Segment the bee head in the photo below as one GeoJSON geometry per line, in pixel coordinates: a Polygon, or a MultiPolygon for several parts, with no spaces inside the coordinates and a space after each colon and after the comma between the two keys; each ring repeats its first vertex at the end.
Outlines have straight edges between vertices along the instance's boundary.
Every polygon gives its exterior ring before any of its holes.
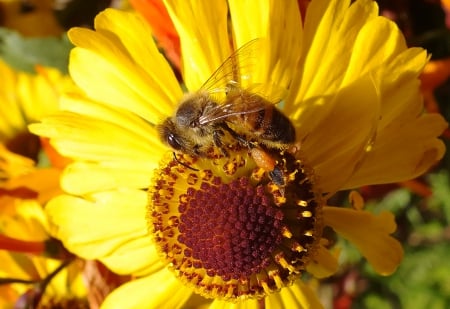
{"type": "Polygon", "coordinates": [[[184,138],[171,118],[167,118],[163,123],[158,126],[158,130],[160,137],[161,141],[171,147],[173,150],[185,152],[189,152],[188,149],[189,141],[184,138]]]}

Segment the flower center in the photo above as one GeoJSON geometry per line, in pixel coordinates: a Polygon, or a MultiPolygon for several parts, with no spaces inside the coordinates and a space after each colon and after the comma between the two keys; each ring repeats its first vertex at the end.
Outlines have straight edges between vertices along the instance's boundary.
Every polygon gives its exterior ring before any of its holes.
{"type": "Polygon", "coordinates": [[[289,153],[277,153],[278,175],[282,175],[284,184],[280,184],[280,180],[272,181],[267,172],[255,166],[252,159],[244,152],[236,152],[229,158],[218,158],[210,160],[195,161],[187,156],[180,155],[177,161],[184,160],[187,166],[192,165],[200,171],[194,171],[175,161],[170,162],[158,172],[154,187],[150,188],[149,219],[150,230],[168,265],[182,281],[193,287],[196,292],[206,297],[234,300],[241,298],[259,298],[290,284],[300,276],[306,265],[314,255],[322,230],[320,196],[314,192],[313,183],[301,162],[289,153]]]}
{"type": "Polygon", "coordinates": [[[257,273],[270,264],[270,254],[280,243],[282,239],[281,233],[283,214],[281,210],[276,209],[262,186],[253,187],[249,182],[248,178],[239,178],[228,184],[222,183],[217,177],[212,184],[204,182],[199,190],[190,189],[186,200],[180,203],[179,209],[181,214],[180,220],[178,241],[186,246],[184,254],[202,262],[203,266],[209,276],[219,275],[223,280],[238,279],[248,277],[253,273],[257,273]]]}

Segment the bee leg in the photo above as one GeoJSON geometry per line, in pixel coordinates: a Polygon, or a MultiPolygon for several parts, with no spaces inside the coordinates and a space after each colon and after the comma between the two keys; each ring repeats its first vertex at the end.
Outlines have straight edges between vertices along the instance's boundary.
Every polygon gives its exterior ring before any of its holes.
{"type": "Polygon", "coordinates": [[[269,171],[269,176],[273,182],[273,183],[279,187],[283,187],[285,186],[284,173],[278,166],[274,166],[276,167],[271,171],[269,171]]]}
{"type": "Polygon", "coordinates": [[[257,166],[264,169],[268,174],[273,183],[279,187],[283,187],[285,184],[285,173],[281,169],[278,162],[273,156],[263,149],[259,147],[254,146],[250,151],[252,157],[257,166]]]}
{"type": "Polygon", "coordinates": [[[245,147],[247,147],[250,149],[254,147],[254,145],[250,142],[243,136],[237,133],[233,130],[225,123],[221,124],[221,126],[224,129],[235,139],[242,145],[245,147]]]}
{"type": "Polygon", "coordinates": [[[229,156],[227,150],[225,149],[223,144],[221,140],[224,134],[222,130],[214,130],[213,133],[213,139],[214,143],[220,150],[225,157],[227,157],[229,156]]]}

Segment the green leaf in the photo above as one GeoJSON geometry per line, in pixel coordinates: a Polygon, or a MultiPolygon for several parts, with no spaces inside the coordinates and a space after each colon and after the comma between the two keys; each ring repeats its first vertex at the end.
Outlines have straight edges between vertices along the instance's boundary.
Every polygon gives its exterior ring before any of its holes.
{"type": "Polygon", "coordinates": [[[429,200],[429,204],[431,208],[436,209],[444,214],[447,225],[450,223],[450,181],[449,172],[443,169],[439,172],[434,174],[429,174],[429,180],[431,184],[433,192],[432,196],[429,200]]]}
{"type": "Polygon", "coordinates": [[[371,309],[391,309],[392,307],[389,301],[381,296],[376,294],[369,294],[364,300],[364,308],[371,309]]]}
{"type": "Polygon", "coordinates": [[[393,275],[385,277],[380,276],[374,272],[370,267],[363,267],[363,276],[367,282],[367,290],[356,299],[352,308],[421,308],[440,309],[450,308],[450,265],[447,260],[450,255],[450,246],[445,242],[434,245],[429,245],[418,247],[413,247],[405,246],[405,257],[398,269],[393,275]],[[387,307],[386,302],[390,303],[387,307]]]}
{"type": "Polygon", "coordinates": [[[69,53],[72,47],[73,47],[65,34],[59,38],[53,37],[31,38],[26,38],[14,31],[4,28],[0,28],[0,57],[10,65],[16,69],[32,73],[35,73],[34,68],[37,64],[56,68],[67,74],[69,53]]]}
{"type": "Polygon", "coordinates": [[[399,188],[388,193],[386,196],[379,200],[375,200],[369,201],[366,205],[366,209],[375,213],[379,213],[382,211],[389,211],[394,213],[398,213],[408,207],[412,202],[412,193],[407,189],[403,188],[399,188]]]}

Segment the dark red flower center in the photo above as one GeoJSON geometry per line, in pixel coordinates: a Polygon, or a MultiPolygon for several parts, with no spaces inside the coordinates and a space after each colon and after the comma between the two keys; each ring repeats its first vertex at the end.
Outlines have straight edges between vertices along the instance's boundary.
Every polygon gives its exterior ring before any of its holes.
{"type": "Polygon", "coordinates": [[[233,300],[242,297],[246,298],[250,297],[259,298],[290,284],[299,277],[314,254],[321,234],[321,205],[320,195],[315,194],[310,175],[293,155],[281,153],[277,158],[279,170],[277,181],[273,182],[267,172],[255,166],[252,159],[244,152],[238,152],[229,158],[218,158],[196,162],[187,156],[179,155],[177,160],[173,160],[157,173],[154,187],[150,188],[149,219],[150,230],[159,249],[164,256],[170,269],[183,281],[203,296],[233,300]],[[285,184],[280,186],[280,176],[285,184]],[[197,172],[189,168],[193,164],[197,172]]]}
{"type": "Polygon", "coordinates": [[[180,220],[178,241],[186,245],[185,254],[201,261],[209,276],[217,275],[226,280],[247,277],[262,270],[270,264],[271,258],[270,254],[282,241],[281,229],[283,225],[282,221],[284,216],[282,211],[273,207],[273,203],[262,186],[253,187],[246,178],[239,178],[227,184],[220,183],[220,179],[216,179],[217,185],[212,185],[203,182],[199,190],[190,189],[188,195],[193,196],[185,202],[180,204],[180,220]]]}

